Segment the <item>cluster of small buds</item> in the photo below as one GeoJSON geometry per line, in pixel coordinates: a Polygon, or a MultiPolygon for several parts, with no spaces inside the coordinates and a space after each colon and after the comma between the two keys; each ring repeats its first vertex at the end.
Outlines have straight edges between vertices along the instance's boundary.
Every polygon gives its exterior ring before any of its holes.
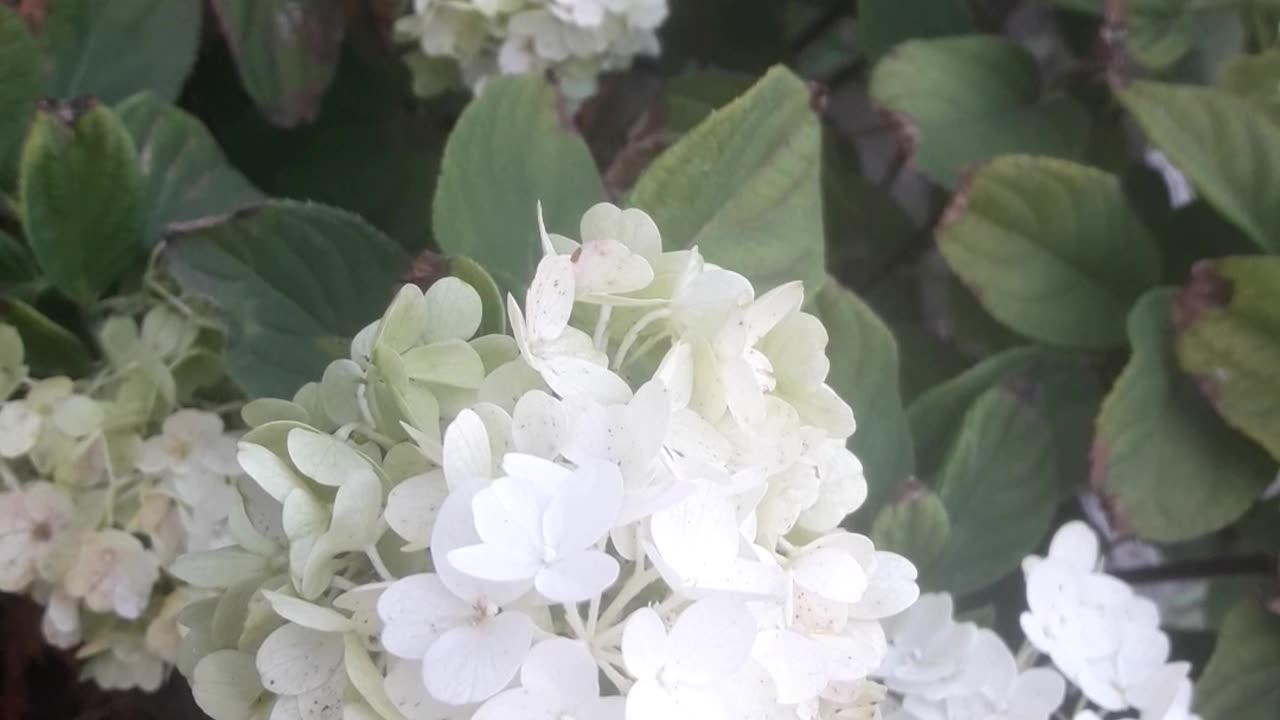
{"type": "Polygon", "coordinates": [[[441,718],[578,717],[654,720],[754,717],[846,719],[875,717],[885,689],[869,679],[889,648],[881,621],[906,609],[919,597],[914,566],[838,525],[867,495],[859,461],[845,447],[855,423],[849,407],[827,385],[826,333],[818,319],[802,311],[802,288],[793,282],[757,296],[746,278],[705,261],[695,249],[664,253],[658,228],[644,212],[600,204],[583,216],[579,241],[542,232],[543,255],[522,306],[508,298],[509,335],[482,335],[482,297],[454,277],[400,290],[380,320],[356,335],[349,358],[332,362],[319,382],[303,386],[292,400],[260,400],[247,404],[238,460],[254,482],[228,523],[236,545],[180,557],[173,572],[196,587],[220,591],[181,612],[184,637],[178,663],[202,708],[216,720],[298,717],[437,720],[441,718]]]}
{"type": "Polygon", "coordinates": [[[1016,657],[996,633],[972,623],[954,621],[952,597],[944,594],[925,595],[910,609],[886,622],[890,650],[876,675],[892,693],[887,720],[1042,720],[1062,716],[1064,700],[1076,708],[1075,720],[1097,720],[1100,716],[1146,720],[1198,720],[1191,711],[1192,689],[1186,662],[1168,662],[1169,640],[1159,629],[1159,612],[1153,602],[1134,593],[1123,581],[1099,571],[1099,538],[1084,522],[1074,521],[1062,526],[1054,536],[1047,557],[1029,556],[1023,561],[1029,610],[1020,617],[1027,641],[1016,657]],[[1053,666],[1032,667],[1039,652],[1047,655],[1053,666]]]}
{"type": "Polygon", "coordinates": [[[0,403],[0,467],[5,487],[0,493],[0,591],[26,594],[46,606],[41,629],[50,645],[75,649],[85,675],[107,689],[158,689],[178,655],[177,614],[195,595],[172,581],[164,569],[182,552],[210,547],[223,540],[227,501],[238,496],[232,484],[240,475],[235,456],[235,439],[225,433],[220,416],[195,409],[174,409],[180,389],[174,374],[197,350],[195,324],[164,306],[155,306],[139,325],[131,316],[112,315],[98,333],[108,363],[95,376],[85,379],[29,377],[22,338],[12,326],[0,325],[0,403]]]}
{"type": "Polygon", "coordinates": [[[461,83],[477,91],[487,78],[497,75],[539,74],[552,71],[568,99],[578,102],[594,94],[597,77],[604,72],[627,69],[637,56],[658,55],[657,29],[668,15],[667,0],[414,0],[412,13],[398,20],[395,31],[401,40],[415,44],[406,59],[414,77],[415,93],[429,97],[461,83]]]}

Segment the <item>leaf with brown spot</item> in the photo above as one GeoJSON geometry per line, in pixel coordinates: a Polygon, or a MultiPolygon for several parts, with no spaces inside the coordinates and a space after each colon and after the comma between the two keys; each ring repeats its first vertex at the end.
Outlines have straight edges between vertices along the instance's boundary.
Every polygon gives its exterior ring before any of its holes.
{"type": "Polygon", "coordinates": [[[1195,267],[1190,283],[1174,297],[1174,320],[1178,331],[1177,356],[1183,368],[1197,379],[1200,389],[1226,422],[1267,449],[1273,457],[1280,458],[1280,257],[1242,256],[1202,262],[1195,267]]]}

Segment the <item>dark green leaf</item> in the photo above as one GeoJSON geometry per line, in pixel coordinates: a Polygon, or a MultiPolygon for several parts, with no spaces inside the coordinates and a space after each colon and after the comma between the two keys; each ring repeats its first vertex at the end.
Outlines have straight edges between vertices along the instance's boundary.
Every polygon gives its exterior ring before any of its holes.
{"type": "Polygon", "coordinates": [[[1023,153],[1072,158],[1083,152],[1087,138],[1088,116],[1073,100],[1054,95],[1041,98],[1039,70],[1033,58],[1019,46],[1001,38],[983,35],[910,41],[898,46],[874,67],[869,91],[875,102],[907,123],[916,144],[913,161],[920,170],[944,186],[954,188],[964,170],[1002,154],[1023,153]]]}
{"type": "Polygon", "coordinates": [[[922,491],[908,496],[882,508],[875,518],[870,534],[877,549],[901,554],[909,559],[920,569],[926,569],[942,554],[950,538],[950,524],[946,509],[938,496],[928,491],[922,491]]]}
{"type": "Polygon", "coordinates": [[[37,46],[20,17],[7,7],[0,5],[0,108],[5,108],[0,114],[0,188],[7,189],[13,187],[17,169],[19,151],[35,108],[35,103],[42,93],[44,84],[43,73],[37,46]]]}
{"type": "Polygon", "coordinates": [[[19,182],[25,234],[34,255],[52,285],[82,305],[94,301],[121,276],[142,253],[145,222],[143,184],[132,141],[118,118],[106,107],[91,102],[87,109],[78,104],[41,107],[23,149],[19,182]]]}
{"type": "Polygon", "coordinates": [[[1076,356],[1044,347],[1030,346],[1008,350],[992,357],[921,395],[909,407],[908,414],[916,449],[917,474],[924,479],[933,478],[942,466],[948,450],[961,430],[965,414],[982,394],[993,387],[1003,387],[1016,394],[1031,411],[1050,426],[1064,495],[1084,484],[1088,476],[1088,454],[1092,436],[1092,425],[1101,401],[1102,387],[1076,356]]]}
{"type": "Polygon", "coordinates": [[[1016,569],[1024,556],[1035,549],[1046,535],[1057,505],[1059,486],[1051,430],[1020,398],[1005,388],[994,388],[980,395],[965,415],[961,431],[951,449],[935,487],[947,511],[951,527],[950,540],[923,580],[928,588],[963,594],[985,587],[1016,569]]]}
{"type": "Polygon", "coordinates": [[[1174,303],[1178,357],[1184,370],[1194,375],[1199,388],[1228,423],[1267,449],[1276,458],[1280,458],[1280,257],[1251,256],[1203,262],[1195,267],[1190,284],[1179,293],[1174,303]]]}
{"type": "Polygon", "coordinates": [[[1139,294],[1159,282],[1160,260],[1154,241],[1128,205],[1118,179],[1106,173],[1066,161],[1023,156],[999,157],[977,173],[971,185],[960,195],[938,232],[939,247],[952,269],[964,280],[994,317],[1030,338],[1070,347],[1097,348],[1124,342],[1123,316],[1139,294]]]}
{"type": "Polygon", "coordinates": [[[16,239],[0,230],[0,292],[11,293],[15,287],[26,284],[38,279],[38,269],[27,248],[16,239]]]}
{"type": "Polygon", "coordinates": [[[1206,720],[1272,720],[1280,715],[1280,616],[1258,605],[1256,600],[1249,598],[1238,605],[1227,615],[1218,637],[1215,651],[1196,686],[1195,710],[1206,720]]]}
{"type": "Polygon", "coordinates": [[[541,254],[535,208],[541,202],[548,231],[577,237],[580,217],[587,209],[604,198],[604,190],[586,146],[562,115],[553,88],[538,78],[503,77],[488,83],[483,94],[466,108],[448,140],[434,202],[433,232],[438,244],[447,255],[472,257],[489,271],[504,290],[522,298],[541,254]]]}
{"type": "Polygon", "coordinates": [[[1258,111],[1249,101],[1219,90],[1144,82],[1137,82],[1119,95],[1121,99],[1151,140],[1194,184],[1197,190],[1226,217],[1246,232],[1261,248],[1280,252],[1280,203],[1275,202],[1273,188],[1280,186],[1280,127],[1258,111]]]}
{"type": "Polygon", "coordinates": [[[1173,349],[1174,331],[1170,318],[1171,289],[1159,289],[1146,294],[1129,313],[1129,338],[1133,348],[1132,358],[1103,403],[1093,447],[1092,483],[1106,498],[1120,526],[1130,528],[1143,538],[1164,542],[1188,540],[1218,530],[1240,517],[1275,474],[1274,464],[1262,450],[1224,425],[1199,393],[1191,379],[1180,371],[1173,349]]]}
{"type": "Polygon", "coordinates": [[[196,118],[148,93],[131,97],[119,105],[116,111],[136,146],[144,182],[148,213],[146,243],[150,247],[160,240],[167,225],[231,212],[266,199],[227,160],[204,126],[196,118]]]}
{"type": "Polygon", "coordinates": [[[894,46],[904,41],[970,33],[975,29],[972,15],[965,0],[858,0],[859,33],[866,55],[873,60],[878,59],[894,46]]]}
{"type": "Polygon", "coordinates": [[[20,332],[25,348],[26,361],[35,377],[44,377],[61,374],[79,377],[87,373],[92,361],[89,349],[77,337],[34,307],[13,297],[0,298],[0,320],[13,326],[20,332]]]}
{"type": "Polygon", "coordinates": [[[393,242],[352,214],[324,206],[286,201],[273,201],[216,223],[202,224],[179,233],[170,239],[174,272],[186,290],[209,297],[224,309],[229,327],[227,365],[229,373],[250,395],[288,398],[305,382],[318,379],[330,360],[348,355],[350,337],[380,316],[408,265],[408,260],[393,242]]]}
{"type": "Polygon", "coordinates": [[[699,125],[654,161],[638,182],[629,199],[633,205],[651,214],[662,232],[666,249],[698,246],[707,259],[748,276],[760,292],[790,280],[801,279],[810,290],[824,284],[823,236],[818,154],[819,138],[817,119],[809,106],[809,93],[804,83],[784,68],[774,68],[745,94],[699,125]]]}
{"type": "Polygon", "coordinates": [[[848,444],[863,463],[869,487],[868,507],[874,507],[889,489],[910,476],[912,471],[912,444],[900,394],[898,352],[893,336],[876,315],[860,299],[833,280],[828,280],[816,297],[816,313],[827,329],[830,338],[827,353],[832,365],[826,382],[852,407],[860,425],[848,444]]]}
{"type": "Polygon", "coordinates": [[[242,83],[263,113],[277,125],[290,127],[313,120],[326,90],[334,75],[345,30],[345,10],[342,0],[314,0],[301,4],[293,0],[212,0],[212,4],[236,61],[242,83]]]}
{"type": "Polygon", "coordinates": [[[201,2],[195,0],[58,0],[48,4],[49,10],[41,37],[52,60],[51,95],[63,98],[91,95],[108,104],[113,104],[139,91],[150,90],[166,100],[175,99],[194,63],[200,34],[201,2]]]}

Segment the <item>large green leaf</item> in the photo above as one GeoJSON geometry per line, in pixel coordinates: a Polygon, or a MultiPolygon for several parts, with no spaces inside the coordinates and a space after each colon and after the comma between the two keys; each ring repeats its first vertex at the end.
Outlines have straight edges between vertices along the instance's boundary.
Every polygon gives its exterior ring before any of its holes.
{"type": "Polygon", "coordinates": [[[503,290],[522,297],[542,252],[538,238],[536,207],[540,201],[548,230],[577,238],[580,217],[590,206],[604,199],[604,190],[588,149],[564,115],[552,86],[535,77],[494,78],[479,97],[466,108],[449,138],[434,199],[433,234],[444,253],[471,257],[491,272],[503,290]]]}
{"type": "Polygon", "coordinates": [[[949,453],[935,486],[950,519],[950,540],[923,580],[928,588],[962,594],[985,587],[1016,569],[1024,556],[1035,549],[1049,529],[1059,496],[1052,434],[1048,425],[1040,418],[1011,390],[995,387],[980,396],[965,415],[960,432],[949,453]]]}
{"type": "Polygon", "coordinates": [[[996,319],[1031,338],[1068,347],[1093,348],[1118,344],[1124,341],[1124,315],[1135,299],[1160,280],[1160,259],[1155,243],[1129,206],[1117,177],[1076,163],[1038,157],[1010,156],[998,158],[979,171],[938,230],[938,245],[950,265],[996,319]]]}
{"type": "Polygon", "coordinates": [[[1280,616],[1257,604],[1251,597],[1228,613],[1218,635],[1216,648],[1196,686],[1195,710],[1206,720],[1273,720],[1280,715],[1280,616]]]}
{"type": "Polygon", "coordinates": [[[314,119],[326,90],[335,73],[345,29],[345,13],[343,0],[312,0],[303,4],[292,0],[212,0],[212,4],[236,62],[242,84],[263,113],[277,125],[291,127],[314,119]]]}
{"type": "Polygon", "coordinates": [[[1222,88],[1247,99],[1264,112],[1275,121],[1280,121],[1280,49],[1275,48],[1253,55],[1239,55],[1228,61],[1222,68],[1217,82],[1222,88]]]}
{"type": "Polygon", "coordinates": [[[226,159],[207,129],[194,117],[149,93],[132,96],[115,110],[132,137],[137,150],[144,181],[148,213],[146,242],[150,247],[160,240],[166,225],[227,213],[266,199],[226,159]]]}
{"type": "Polygon", "coordinates": [[[962,429],[965,415],[980,396],[992,388],[1003,387],[1018,394],[1028,409],[1050,426],[1064,492],[1073,490],[1086,482],[1088,475],[1088,455],[1093,431],[1092,424],[1102,398],[1102,386],[1079,358],[1069,353],[1039,346],[1029,346],[1011,349],[989,358],[921,395],[909,406],[908,415],[916,450],[917,476],[932,479],[942,468],[947,452],[962,429]]]}
{"type": "Polygon", "coordinates": [[[176,98],[194,63],[200,35],[201,3],[196,0],[58,0],[48,4],[49,9],[41,36],[52,63],[49,94],[64,98],[91,95],[110,105],[140,91],[149,90],[169,101],[176,98]]]}
{"type": "Polygon", "coordinates": [[[232,377],[253,396],[290,397],[302,383],[319,378],[329,361],[349,354],[349,341],[354,333],[380,316],[408,265],[408,259],[396,244],[355,216],[330,207],[289,201],[274,201],[215,223],[201,224],[172,236],[169,241],[174,272],[186,290],[207,296],[224,309],[229,327],[227,367],[232,377]]]}
{"type": "Polygon", "coordinates": [[[39,271],[28,249],[21,242],[0,229],[0,293],[6,294],[13,293],[16,288],[38,280],[39,271]]]}
{"type": "Polygon", "coordinates": [[[1253,256],[1206,261],[1195,268],[1190,284],[1180,292],[1175,302],[1175,324],[1178,332],[1177,353],[1183,368],[1194,376],[1200,389],[1228,423],[1262,445],[1275,457],[1280,459],[1280,257],[1253,256]]]}
{"type": "Polygon", "coordinates": [[[1274,462],[1259,448],[1223,424],[1197,390],[1191,378],[1181,373],[1173,350],[1174,332],[1170,316],[1173,289],[1158,289],[1145,295],[1129,314],[1129,336],[1133,349],[1131,359],[1105,400],[1099,417],[1093,451],[1092,482],[1107,500],[1119,525],[1149,539],[1164,542],[1186,541],[1220,529],[1240,517],[1275,474],[1274,462]]]}
{"type": "Polygon", "coordinates": [[[684,133],[694,128],[714,112],[748,91],[754,80],[752,76],[741,73],[710,69],[697,69],[677,76],[667,83],[663,98],[668,129],[677,133],[684,133]]]}
{"type": "Polygon", "coordinates": [[[1201,194],[1261,247],[1273,252],[1280,251],[1280,203],[1275,202],[1274,188],[1280,185],[1280,126],[1272,122],[1248,101],[1221,90],[1138,81],[1122,92],[1120,98],[1150,139],[1192,182],[1201,194]]]}
{"type": "Polygon", "coordinates": [[[937,495],[922,489],[882,508],[875,518],[870,534],[877,549],[901,554],[911,560],[917,568],[927,572],[928,568],[944,551],[950,539],[950,523],[945,506],[937,495]]]}
{"type": "Polygon", "coordinates": [[[0,189],[12,188],[16,175],[18,154],[37,101],[43,90],[42,69],[37,45],[20,17],[8,7],[0,5],[0,107],[5,109],[0,115],[0,189]]]}
{"type": "Polygon", "coordinates": [[[1197,36],[1197,18],[1192,6],[1196,0],[1129,0],[1125,44],[1130,54],[1145,66],[1158,69],[1168,67],[1179,60],[1194,48],[1197,36]]]}
{"type": "Polygon", "coordinates": [[[817,119],[809,105],[809,91],[801,80],[784,68],[773,68],[745,94],[713,114],[655,160],[639,180],[630,197],[630,204],[650,213],[663,233],[664,247],[670,249],[697,246],[709,260],[746,275],[762,291],[789,280],[802,280],[811,292],[824,283],[822,207],[819,178],[819,132],[817,119]]]}
{"type": "Polygon", "coordinates": [[[974,20],[966,0],[858,0],[858,33],[868,58],[877,59],[894,46],[906,40],[966,34],[974,31],[974,20]]]}
{"type": "Polygon", "coordinates": [[[106,107],[89,100],[87,104],[51,105],[39,109],[23,149],[19,178],[20,200],[26,236],[34,255],[52,285],[76,301],[86,304],[96,299],[122,275],[142,252],[145,215],[143,184],[132,141],[118,118],[106,107]]]}
{"type": "Polygon", "coordinates": [[[948,188],[954,187],[965,169],[1002,154],[1023,153],[1071,158],[1082,153],[1087,136],[1088,116],[1075,102],[1058,95],[1040,96],[1040,73],[1033,58],[1016,44],[998,37],[981,35],[909,41],[900,45],[874,67],[869,90],[874,101],[907,123],[915,140],[914,163],[924,173],[948,188]]]}
{"type": "Polygon", "coordinates": [[[862,461],[869,488],[868,507],[874,507],[888,490],[911,475],[913,454],[910,434],[900,395],[898,352],[892,333],[860,299],[830,279],[817,294],[815,311],[829,332],[828,355],[831,359],[831,369],[826,382],[852,407],[860,426],[850,440],[850,447],[862,461]]]}

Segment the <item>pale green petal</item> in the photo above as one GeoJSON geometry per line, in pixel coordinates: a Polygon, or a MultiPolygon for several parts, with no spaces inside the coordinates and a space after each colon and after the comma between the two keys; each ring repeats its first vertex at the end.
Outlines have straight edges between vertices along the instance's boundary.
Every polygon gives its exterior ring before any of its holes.
{"type": "Polygon", "coordinates": [[[483,360],[471,345],[461,340],[443,340],[431,344],[414,348],[405,353],[402,358],[405,372],[410,379],[470,389],[478,388],[484,379],[485,373],[483,360]]]}
{"type": "Polygon", "coordinates": [[[479,328],[482,318],[482,302],[478,292],[471,285],[460,279],[452,277],[444,277],[432,284],[426,293],[427,319],[423,335],[425,342],[434,342],[447,339],[467,340],[471,338],[479,328]]]}
{"type": "Polygon", "coordinates": [[[249,720],[252,708],[263,690],[254,658],[250,655],[232,650],[221,650],[204,658],[196,665],[192,674],[192,693],[197,704],[208,714],[217,720],[249,720]]]}

